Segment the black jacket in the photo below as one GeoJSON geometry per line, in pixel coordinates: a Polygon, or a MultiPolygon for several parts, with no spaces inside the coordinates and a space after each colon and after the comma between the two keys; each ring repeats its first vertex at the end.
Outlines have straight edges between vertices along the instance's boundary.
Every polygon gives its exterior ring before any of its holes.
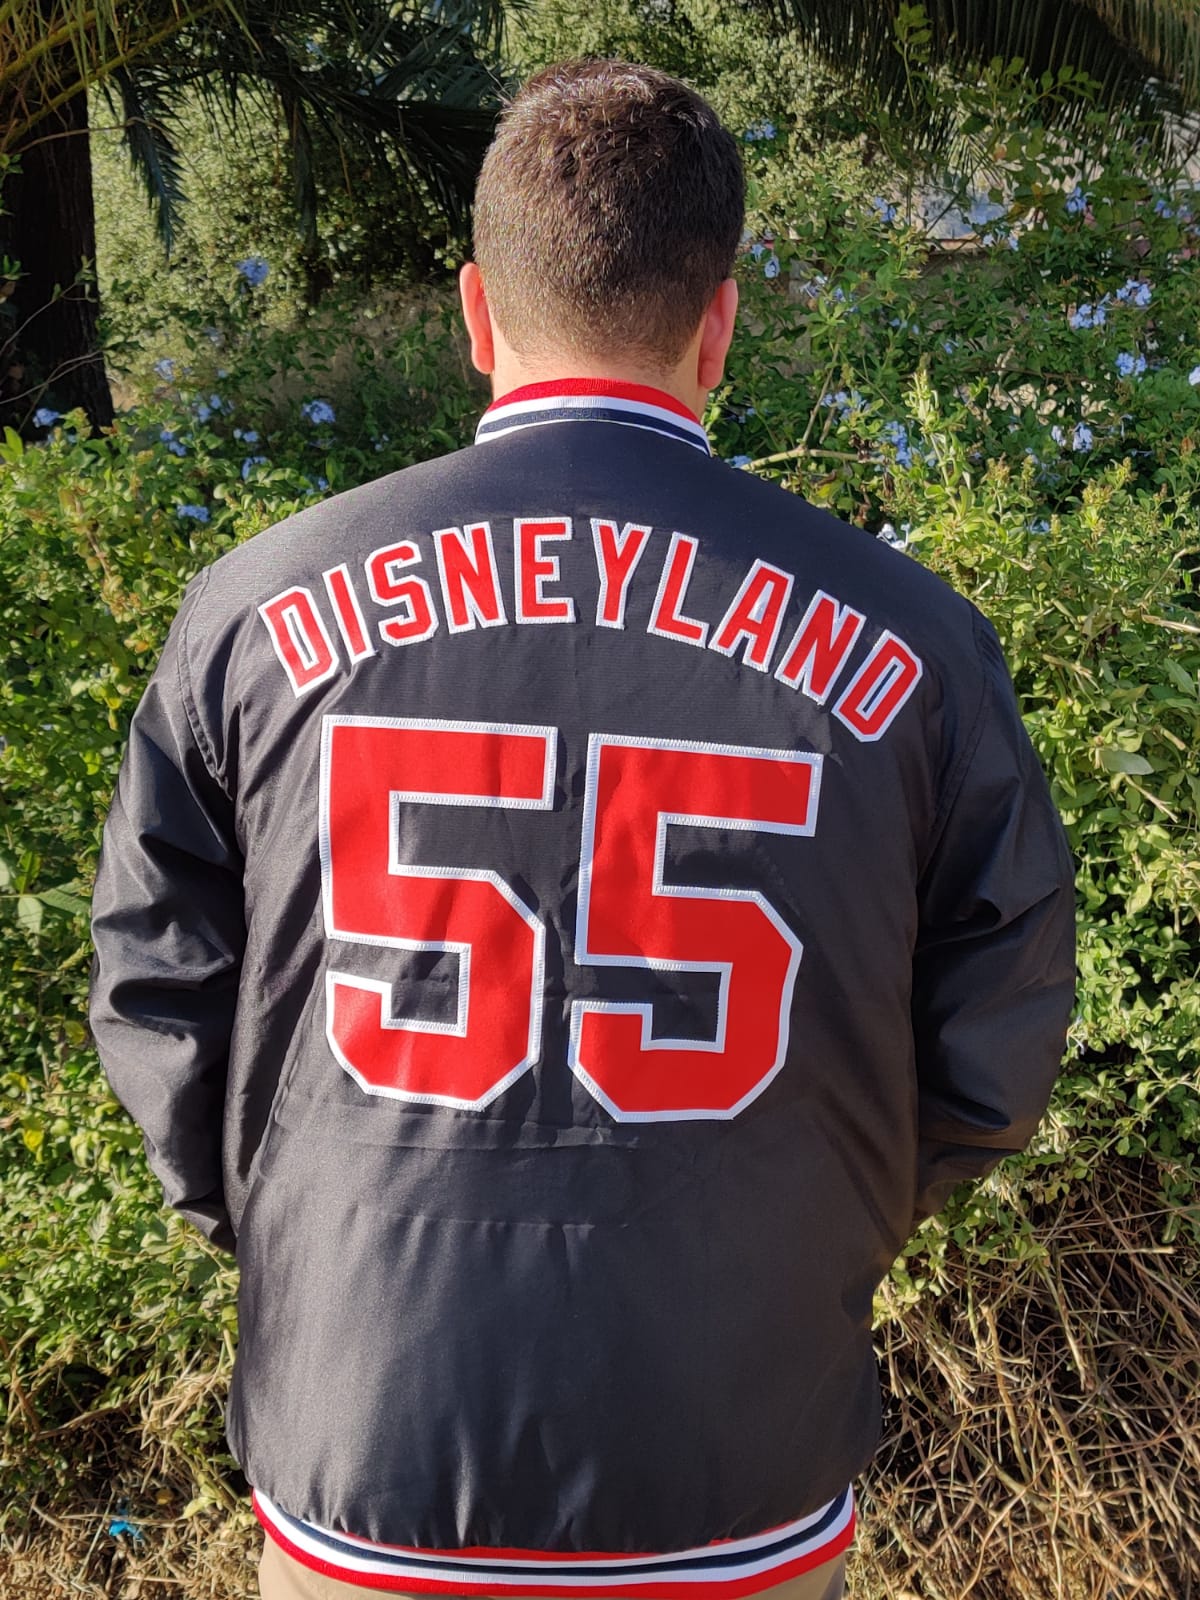
{"type": "Polygon", "coordinates": [[[1071,863],[990,625],[908,556],[707,455],[697,427],[638,391],[532,390],[487,413],[477,445],[315,505],[224,557],[191,585],[133,725],[95,886],[93,1029],[110,1083],[140,1125],[169,1202],[238,1255],[240,1339],[227,1431],[247,1477],[293,1515],[397,1545],[670,1551],[761,1531],[823,1505],[867,1463],[876,1440],[879,1400],[869,1332],[873,1292],[920,1217],[1029,1138],[1046,1106],[1073,992],[1071,863]]]}

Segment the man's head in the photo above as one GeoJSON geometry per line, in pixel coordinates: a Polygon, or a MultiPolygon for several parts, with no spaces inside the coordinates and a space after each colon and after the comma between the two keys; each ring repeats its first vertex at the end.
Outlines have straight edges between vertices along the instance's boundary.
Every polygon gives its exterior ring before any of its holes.
{"type": "Polygon", "coordinates": [[[476,195],[474,238],[477,270],[464,269],[463,295],[477,363],[487,372],[511,354],[523,377],[596,374],[668,380],[703,344],[706,320],[717,302],[719,332],[731,331],[736,292],[729,280],[744,221],[744,182],[738,145],[703,99],[677,80],[647,67],[605,60],[553,65],[531,78],[505,111],[483,165],[476,195]],[[497,349],[481,349],[473,322],[484,309],[497,349]]]}

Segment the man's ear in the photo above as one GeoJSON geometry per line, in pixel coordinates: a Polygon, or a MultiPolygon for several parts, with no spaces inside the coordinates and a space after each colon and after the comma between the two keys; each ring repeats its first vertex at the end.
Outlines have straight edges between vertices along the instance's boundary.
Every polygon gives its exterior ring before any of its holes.
{"type": "Polygon", "coordinates": [[[734,331],[738,301],[738,288],[734,278],[728,278],[720,284],[709,305],[702,328],[697,363],[697,381],[703,390],[710,391],[718,386],[723,378],[725,362],[734,331]]]}
{"type": "Polygon", "coordinates": [[[472,363],[481,374],[490,375],[495,369],[495,344],[490,311],[480,271],[474,262],[466,262],[461,269],[459,276],[459,289],[464,320],[469,337],[472,363]]]}

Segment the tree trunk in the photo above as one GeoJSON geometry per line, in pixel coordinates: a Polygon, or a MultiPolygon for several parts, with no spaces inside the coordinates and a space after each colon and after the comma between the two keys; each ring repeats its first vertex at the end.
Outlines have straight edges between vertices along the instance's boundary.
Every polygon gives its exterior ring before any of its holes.
{"type": "Polygon", "coordinates": [[[28,430],[35,407],[48,407],[63,412],[82,406],[96,429],[111,424],[114,412],[98,336],[98,295],[92,278],[96,249],[86,89],[36,123],[30,143],[18,152],[20,167],[4,184],[0,230],[4,252],[20,265],[9,325],[0,336],[0,423],[28,430]]]}

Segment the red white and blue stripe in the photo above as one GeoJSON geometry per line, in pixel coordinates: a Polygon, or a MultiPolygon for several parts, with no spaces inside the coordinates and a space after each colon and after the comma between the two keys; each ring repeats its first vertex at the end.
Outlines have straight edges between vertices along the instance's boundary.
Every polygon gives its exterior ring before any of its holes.
{"type": "Polygon", "coordinates": [[[711,449],[705,429],[692,412],[672,396],[656,388],[601,379],[578,378],[530,384],[509,392],[493,403],[484,414],[476,430],[476,444],[500,437],[519,429],[565,422],[590,421],[613,422],[644,429],[691,445],[711,455],[711,449]]]}
{"type": "Polygon", "coordinates": [[[720,1541],[690,1550],[650,1555],[584,1553],[571,1555],[510,1549],[476,1548],[444,1551],[380,1544],[305,1522],[281,1510],[262,1492],[255,1490],[251,1502],[265,1530],[291,1557],[310,1569],[346,1583],[384,1591],[439,1594],[580,1597],[589,1593],[638,1600],[693,1600],[699,1594],[736,1600],[796,1577],[838,1557],[853,1540],[855,1499],[850,1489],[810,1515],[752,1537],[720,1541]]]}

